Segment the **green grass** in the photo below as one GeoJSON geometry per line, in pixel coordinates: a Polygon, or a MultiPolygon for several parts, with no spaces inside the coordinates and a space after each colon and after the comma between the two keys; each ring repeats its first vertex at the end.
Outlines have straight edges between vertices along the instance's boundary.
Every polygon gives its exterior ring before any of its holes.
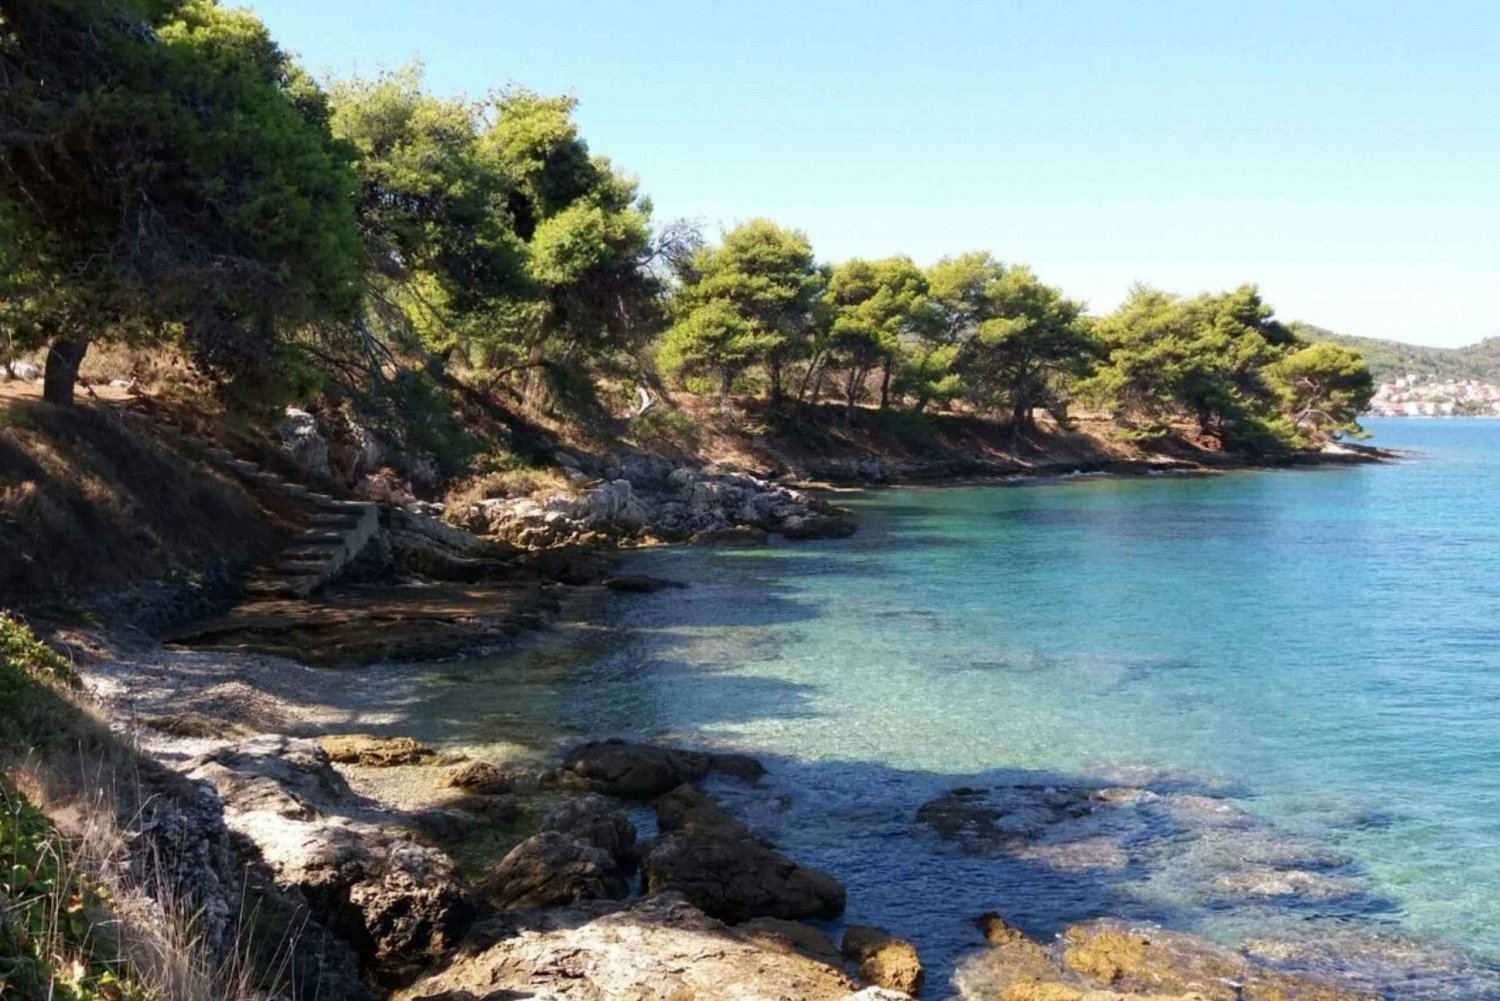
{"type": "Polygon", "coordinates": [[[6,707],[0,714],[0,752],[23,754],[55,747],[68,738],[69,722],[76,713],[60,692],[77,684],[71,663],[36,639],[26,625],[0,610],[0,706],[6,707]]]}

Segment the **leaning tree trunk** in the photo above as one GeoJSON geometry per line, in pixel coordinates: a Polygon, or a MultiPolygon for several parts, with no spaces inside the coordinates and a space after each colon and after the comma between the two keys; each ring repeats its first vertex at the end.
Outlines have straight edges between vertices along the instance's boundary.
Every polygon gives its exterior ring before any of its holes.
{"type": "Polygon", "coordinates": [[[851,367],[847,377],[845,389],[845,423],[851,423],[859,386],[859,380],[862,374],[857,368],[851,367]]]}
{"type": "Polygon", "coordinates": [[[57,406],[72,406],[74,399],[74,390],[82,361],[89,345],[88,338],[59,337],[51,343],[45,362],[43,394],[44,400],[57,406]]]}

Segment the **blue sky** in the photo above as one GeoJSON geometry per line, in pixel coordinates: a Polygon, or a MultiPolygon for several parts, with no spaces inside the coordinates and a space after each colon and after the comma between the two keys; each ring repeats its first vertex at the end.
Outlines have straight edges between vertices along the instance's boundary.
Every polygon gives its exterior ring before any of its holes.
{"type": "Polygon", "coordinates": [[[1500,334],[1500,3],[1453,3],[975,2],[651,2],[459,0],[251,0],[278,40],[317,73],[371,72],[421,58],[433,90],[477,94],[505,82],[577,95],[579,121],[591,146],[640,179],[660,218],[691,217],[710,231],[761,215],[804,230],[825,259],[906,253],[923,263],[972,248],[1033,265],[1043,278],[1102,311],[1114,306],[1136,280],[1187,293],[1256,281],[1281,314],[1347,332],[1452,346],[1500,334]]]}

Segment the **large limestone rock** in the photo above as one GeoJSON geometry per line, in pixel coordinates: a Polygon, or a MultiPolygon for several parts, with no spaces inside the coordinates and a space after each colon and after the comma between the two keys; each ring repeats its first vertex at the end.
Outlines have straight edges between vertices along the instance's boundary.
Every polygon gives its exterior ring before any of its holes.
{"type": "Polygon", "coordinates": [[[619,810],[613,802],[601,796],[589,794],[569,800],[547,813],[542,822],[543,830],[556,831],[582,841],[606,852],[623,872],[631,872],[636,866],[636,830],[623,811],[619,810]]]}
{"type": "Polygon", "coordinates": [[[755,760],[743,755],[705,753],[613,739],[583,744],[569,753],[563,763],[562,778],[575,786],[612,795],[644,798],[660,795],[684,783],[701,779],[711,771],[719,771],[749,780],[757,778],[765,771],[755,760]]]}
{"type": "Polygon", "coordinates": [[[222,802],[227,826],[254,845],[278,884],[301,893],[322,921],[353,944],[365,962],[386,971],[400,971],[429,961],[455,945],[473,914],[471,903],[454,878],[452,861],[442,852],[414,841],[402,830],[365,806],[330,765],[327,754],[316,741],[267,734],[227,746],[190,763],[188,777],[211,784],[222,802]]]}
{"type": "Polygon", "coordinates": [[[885,929],[867,925],[851,925],[845,931],[841,947],[844,957],[858,964],[860,979],[871,985],[915,995],[921,990],[924,980],[924,970],[914,945],[908,941],[894,937],[885,929]]]}
{"type": "Polygon", "coordinates": [[[627,531],[639,529],[645,526],[650,516],[647,506],[635,495],[631,482],[625,479],[617,479],[601,485],[588,494],[585,501],[586,519],[589,523],[627,531]]]}
{"type": "Polygon", "coordinates": [[[650,893],[677,892],[712,916],[734,923],[762,916],[789,919],[837,917],[845,907],[845,889],[832,876],[802,866],[757,839],[699,792],[684,786],[663,799],[657,807],[662,834],[642,859],[644,891],[650,893]]]}
{"type": "Polygon", "coordinates": [[[289,407],[277,429],[283,447],[297,465],[307,473],[319,477],[329,477],[332,473],[328,440],[319,428],[317,418],[307,411],[289,407]]]}
{"type": "Polygon", "coordinates": [[[400,765],[416,764],[436,755],[431,747],[411,738],[403,737],[379,737],[362,734],[324,736],[318,741],[332,762],[367,767],[390,767],[400,765]]]}
{"type": "Polygon", "coordinates": [[[730,999],[750,1001],[843,1001],[855,988],[843,971],[801,955],[769,949],[704,914],[678,895],[648,897],[625,910],[597,904],[538,912],[509,914],[477,927],[466,948],[444,969],[395,994],[396,1001],[441,998],[537,997],[561,1001],[730,999]]]}
{"type": "Polygon", "coordinates": [[[542,497],[486,498],[453,515],[473,531],[496,536],[531,550],[566,543],[595,544],[645,536],[665,540],[763,540],[768,532],[798,539],[848,536],[856,527],[848,514],[802,492],[733,469],[681,467],[674,469],[662,460],[634,457],[607,471],[609,479],[596,485],[577,469],[565,466],[577,489],[542,497]]]}
{"type": "Polygon", "coordinates": [[[545,907],[595,899],[621,899],[629,892],[625,872],[609,852],[586,841],[554,830],[544,830],[520,843],[505,856],[482,885],[482,893],[497,906],[518,908],[545,907]]]}

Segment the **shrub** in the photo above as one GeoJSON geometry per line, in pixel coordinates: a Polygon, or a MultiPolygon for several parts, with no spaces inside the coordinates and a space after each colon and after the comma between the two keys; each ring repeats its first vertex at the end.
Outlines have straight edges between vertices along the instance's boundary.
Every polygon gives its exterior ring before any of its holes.
{"type": "Polygon", "coordinates": [[[703,430],[696,420],[681,411],[668,409],[657,406],[631,419],[628,428],[629,437],[640,443],[660,441],[678,445],[697,446],[703,430]]]}
{"type": "Polygon", "coordinates": [[[65,1001],[130,1001],[147,998],[146,992],[119,973],[108,944],[96,932],[109,915],[110,894],[71,865],[67,845],[42,814],[4,781],[0,781],[0,960],[0,993],[21,998],[49,998],[65,1001]]]}

